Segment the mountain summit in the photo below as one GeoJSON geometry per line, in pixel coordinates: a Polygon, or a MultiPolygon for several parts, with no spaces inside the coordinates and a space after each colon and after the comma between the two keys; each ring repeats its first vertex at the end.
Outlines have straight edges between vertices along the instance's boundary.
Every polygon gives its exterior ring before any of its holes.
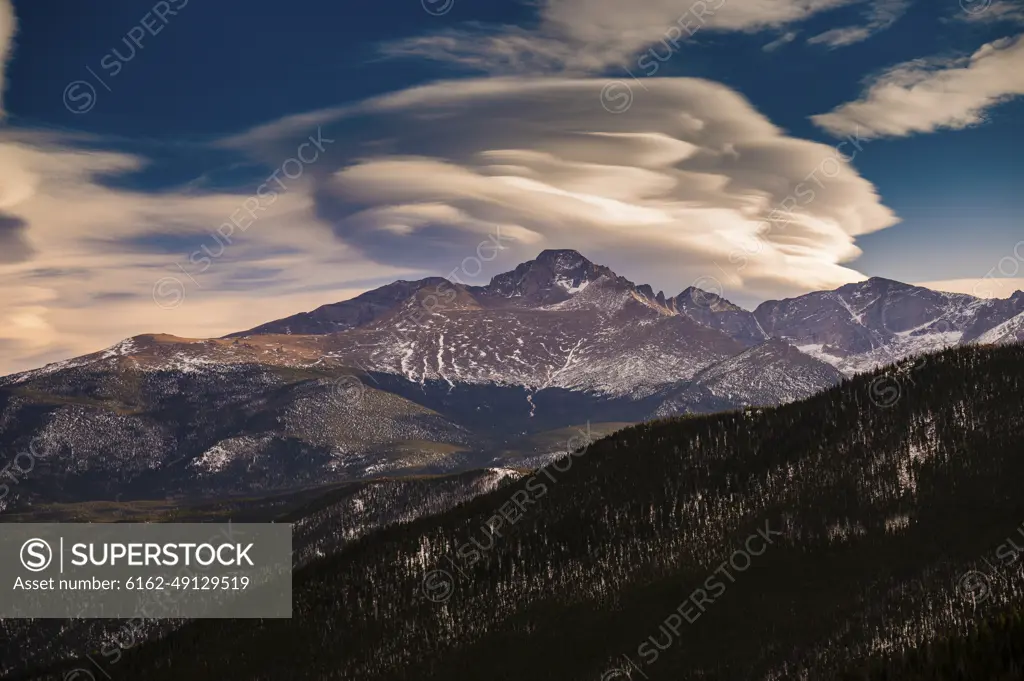
{"type": "Polygon", "coordinates": [[[524,263],[510,271],[493,277],[489,285],[480,292],[486,295],[502,297],[521,305],[540,306],[558,303],[583,290],[592,283],[603,277],[611,281],[619,278],[607,267],[595,264],[574,250],[544,250],[535,259],[524,263]]]}

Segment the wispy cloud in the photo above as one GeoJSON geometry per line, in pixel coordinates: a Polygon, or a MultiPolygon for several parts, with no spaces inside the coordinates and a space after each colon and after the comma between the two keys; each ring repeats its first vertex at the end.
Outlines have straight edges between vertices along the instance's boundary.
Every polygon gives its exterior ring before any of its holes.
{"type": "Polygon", "coordinates": [[[968,58],[917,60],[898,65],[875,79],[860,99],[840,106],[828,113],[811,117],[817,125],[837,135],[848,134],[859,128],[866,137],[903,136],[942,129],[961,129],[982,122],[990,108],[1024,93],[1024,39],[1019,36],[995,41],[983,46],[968,58]]]}
{"type": "Polygon", "coordinates": [[[973,24],[990,24],[1003,23],[1024,24],[1024,5],[1014,0],[964,0],[961,9],[953,15],[956,20],[973,24]]]}
{"type": "Polygon", "coordinates": [[[772,52],[789,43],[795,40],[798,35],[798,31],[789,31],[780,36],[779,38],[763,46],[762,50],[766,52],[772,52]]]}
{"type": "Polygon", "coordinates": [[[514,26],[473,26],[387,43],[382,50],[389,56],[413,56],[447,61],[490,73],[538,73],[554,71],[565,73],[593,73],[609,67],[625,65],[631,57],[663,38],[669,26],[680,24],[700,25],[702,31],[751,32],[788,26],[825,11],[857,3],[864,0],[693,0],[681,3],[676,0],[648,0],[639,4],[616,0],[541,0],[537,28],[529,30],[514,26]]]}
{"type": "Polygon", "coordinates": [[[905,14],[910,5],[910,0],[875,0],[866,13],[865,22],[861,25],[833,29],[811,37],[806,41],[810,44],[822,44],[833,49],[861,42],[869,38],[873,35],[890,27],[905,14]]]}

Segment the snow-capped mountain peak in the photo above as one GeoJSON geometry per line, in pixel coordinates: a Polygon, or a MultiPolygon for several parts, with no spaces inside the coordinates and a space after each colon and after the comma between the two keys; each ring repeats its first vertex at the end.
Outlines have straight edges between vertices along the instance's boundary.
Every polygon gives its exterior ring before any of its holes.
{"type": "Polygon", "coordinates": [[[493,277],[489,285],[483,288],[482,293],[488,296],[502,297],[522,305],[549,305],[558,303],[581,291],[601,277],[618,278],[609,268],[595,264],[574,250],[544,250],[535,259],[524,263],[512,270],[493,277]]]}

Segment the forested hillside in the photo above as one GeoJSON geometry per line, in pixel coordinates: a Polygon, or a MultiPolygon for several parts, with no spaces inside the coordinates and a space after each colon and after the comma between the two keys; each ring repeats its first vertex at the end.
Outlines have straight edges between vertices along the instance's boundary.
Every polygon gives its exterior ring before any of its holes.
{"type": "Polygon", "coordinates": [[[984,620],[967,635],[944,637],[908,651],[899,652],[881,659],[872,660],[856,671],[850,671],[841,676],[841,681],[1015,681],[1024,678],[1024,613],[1018,610],[1011,613],[984,620]]]}
{"type": "MultiPolygon", "coordinates": [[[[338,553],[358,538],[394,524],[407,523],[424,516],[440,514],[462,502],[516,480],[526,472],[507,469],[484,469],[450,476],[414,477],[353,482],[262,497],[225,499],[191,505],[168,502],[158,507],[150,504],[72,504],[38,508],[29,513],[0,516],[2,522],[224,522],[283,522],[292,524],[293,565],[297,569],[322,556],[338,553]]],[[[99,658],[105,665],[120,658],[119,646],[131,648],[186,624],[188,620],[44,619],[0,619],[0,679],[8,673],[48,667],[97,647],[99,658]]]]}
{"type": "Polygon", "coordinates": [[[777,408],[660,421],[627,429],[579,450],[574,456],[446,513],[376,533],[296,573],[292,620],[196,621],[162,641],[129,652],[115,671],[121,678],[157,680],[352,679],[367,681],[487,680],[750,679],[920,678],[995,679],[1021,667],[1021,650],[1011,644],[1020,621],[998,619],[1024,603],[1019,555],[1004,550],[1024,519],[1024,412],[1024,347],[960,348],[847,381],[807,401],[777,408]],[[984,621],[1008,622],[1006,630],[975,635],[984,621]],[[1016,661],[987,667],[987,647],[1016,661]],[[962,659],[944,662],[946,639],[962,659]],[[936,675],[957,668],[959,676],[936,675]]]}

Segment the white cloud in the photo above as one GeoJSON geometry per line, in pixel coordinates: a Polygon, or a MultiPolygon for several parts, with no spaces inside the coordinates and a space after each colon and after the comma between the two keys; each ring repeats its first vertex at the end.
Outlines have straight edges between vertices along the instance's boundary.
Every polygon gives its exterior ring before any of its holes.
{"type": "Polygon", "coordinates": [[[858,128],[865,137],[902,136],[945,128],[960,129],[983,122],[987,109],[1024,93],[1024,39],[1019,36],[995,41],[983,46],[968,58],[947,60],[917,60],[899,65],[878,77],[858,100],[839,106],[830,113],[813,116],[812,120],[821,127],[837,135],[851,134],[858,128]]]}
{"type": "Polygon", "coordinates": [[[495,225],[517,237],[502,261],[510,265],[534,256],[540,248],[574,248],[632,278],[676,294],[700,276],[714,276],[737,298],[796,293],[861,280],[864,276],[842,264],[860,255],[854,237],[895,224],[895,215],[880,203],[876,190],[828,146],[789,137],[728,87],[698,79],[647,78],[627,111],[616,116],[604,110],[599,101],[604,79],[493,78],[438,83],[370,100],[352,107],[313,113],[263,126],[230,141],[236,148],[268,148],[316,119],[354,162],[333,172],[318,191],[322,209],[344,241],[380,259],[424,252],[440,239],[467,253],[495,225]],[[769,215],[821,167],[828,173],[809,200],[801,202],[791,222],[759,238],[769,215]],[[363,122],[372,121],[375,139],[363,122]]]}
{"type": "Polygon", "coordinates": [[[875,34],[890,27],[904,15],[910,5],[910,0],[875,0],[868,10],[864,25],[833,29],[809,38],[807,42],[811,44],[823,44],[831,48],[837,48],[861,42],[875,34]]]}
{"type": "Polygon", "coordinates": [[[676,0],[647,0],[643,2],[624,2],[620,0],[541,0],[538,27],[530,31],[515,26],[487,27],[478,25],[466,30],[453,30],[390,43],[383,48],[386,54],[394,56],[414,56],[451,61],[476,69],[502,73],[537,73],[559,70],[571,73],[596,72],[611,66],[625,66],[632,56],[661,40],[676,46],[698,30],[748,32],[781,27],[802,21],[820,12],[865,1],[861,0],[690,0],[681,4],[676,0]]]}
{"type": "Polygon", "coordinates": [[[973,24],[984,24],[1009,23],[1024,24],[1024,5],[1014,0],[964,0],[962,11],[958,11],[954,16],[957,20],[973,24]]]}
{"type": "Polygon", "coordinates": [[[763,46],[762,50],[766,52],[772,52],[787,44],[792,42],[797,37],[798,33],[797,31],[790,31],[783,34],[777,39],[763,46]]]}

